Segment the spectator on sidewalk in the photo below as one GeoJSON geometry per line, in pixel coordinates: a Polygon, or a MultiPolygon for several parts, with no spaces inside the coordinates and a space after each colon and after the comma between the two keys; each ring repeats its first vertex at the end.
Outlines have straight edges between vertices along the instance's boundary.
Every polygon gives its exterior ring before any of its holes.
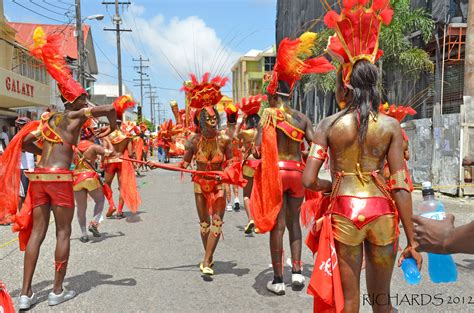
{"type": "Polygon", "coordinates": [[[0,134],[0,142],[2,145],[3,151],[9,143],[8,128],[5,124],[3,127],[2,125],[2,132],[0,134]]]}

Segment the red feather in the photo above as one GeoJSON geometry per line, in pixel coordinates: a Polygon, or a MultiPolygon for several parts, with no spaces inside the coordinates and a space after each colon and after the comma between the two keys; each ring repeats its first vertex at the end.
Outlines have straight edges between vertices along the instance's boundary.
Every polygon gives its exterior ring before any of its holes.
{"type": "Polygon", "coordinates": [[[369,2],[371,0],[359,0],[359,4],[363,6],[366,6],[369,2]]]}
{"type": "Polygon", "coordinates": [[[389,25],[392,20],[394,12],[392,9],[385,9],[380,12],[381,19],[382,17],[382,21],[385,25],[389,25]]]}
{"type": "Polygon", "coordinates": [[[201,82],[206,83],[209,81],[210,74],[211,73],[207,72],[203,75],[202,80],[203,81],[201,82]]]}
{"type": "Polygon", "coordinates": [[[193,85],[198,85],[199,83],[195,75],[196,74],[190,74],[190,75],[192,82],[193,85]]]}
{"type": "Polygon", "coordinates": [[[343,0],[343,5],[345,9],[350,9],[354,7],[359,1],[360,0],[343,0]]]}
{"type": "Polygon", "coordinates": [[[381,10],[388,7],[389,3],[389,0],[373,0],[372,9],[375,10],[381,10]]]}
{"type": "Polygon", "coordinates": [[[304,62],[305,66],[303,70],[303,74],[320,73],[326,73],[330,71],[335,70],[335,67],[324,57],[319,57],[315,58],[309,59],[304,62]]]}
{"type": "Polygon", "coordinates": [[[340,16],[336,11],[332,10],[325,15],[324,19],[324,23],[331,29],[336,27],[337,23],[340,19],[340,16]]]}

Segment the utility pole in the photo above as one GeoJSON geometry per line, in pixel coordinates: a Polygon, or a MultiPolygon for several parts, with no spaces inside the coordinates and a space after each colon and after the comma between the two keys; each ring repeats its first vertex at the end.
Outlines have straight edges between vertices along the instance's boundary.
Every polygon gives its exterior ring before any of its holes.
{"type": "Polygon", "coordinates": [[[81,7],[80,0],[75,0],[76,14],[76,31],[77,37],[76,35],[77,41],[77,57],[76,61],[77,65],[77,79],[81,86],[86,87],[84,86],[83,61],[84,42],[83,35],[82,24],[81,7]]]}
{"type": "Polygon", "coordinates": [[[464,91],[464,95],[474,97],[474,1],[468,1],[468,14],[466,36],[465,53],[465,57],[464,91]]]}
{"type": "Polygon", "coordinates": [[[104,28],[104,31],[112,31],[116,32],[117,57],[118,73],[118,85],[119,96],[122,96],[123,92],[122,79],[122,72],[121,55],[121,51],[120,32],[131,32],[131,29],[120,29],[120,25],[122,22],[120,15],[119,9],[119,5],[129,5],[132,3],[128,1],[123,1],[115,0],[115,2],[102,2],[103,5],[115,5],[115,14],[113,17],[113,23],[117,26],[114,28],[104,28]]]}
{"type": "Polygon", "coordinates": [[[143,71],[150,66],[143,65],[143,62],[149,62],[149,59],[143,59],[141,55],[140,56],[139,60],[131,59],[135,62],[139,62],[139,65],[134,67],[139,75],[140,79],[134,79],[134,81],[139,81],[141,99],[140,97],[139,111],[140,115],[139,113],[138,120],[140,121],[142,120],[143,104],[143,93],[144,81],[150,81],[150,79],[146,79],[142,78],[149,75],[143,71]]]}
{"type": "Polygon", "coordinates": [[[149,91],[145,93],[147,94],[150,101],[150,118],[153,125],[153,127],[155,127],[156,121],[154,115],[154,109],[156,94],[154,90],[158,88],[156,87],[154,87],[150,84],[146,85],[149,89],[149,91]]]}

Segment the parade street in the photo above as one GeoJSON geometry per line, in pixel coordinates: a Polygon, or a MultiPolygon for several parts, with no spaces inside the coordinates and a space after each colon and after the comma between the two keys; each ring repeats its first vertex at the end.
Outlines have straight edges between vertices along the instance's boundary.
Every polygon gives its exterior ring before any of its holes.
{"type": "MultiPolygon", "coordinates": [[[[306,292],[306,287],[301,291],[292,290],[290,286],[290,266],[285,267],[285,281],[288,287],[285,296],[277,296],[266,291],[266,283],[273,278],[268,243],[268,235],[244,235],[243,226],[246,222],[245,212],[225,212],[224,238],[218,246],[215,256],[215,274],[212,278],[202,277],[198,267],[203,255],[203,250],[199,236],[199,227],[194,203],[193,188],[186,175],[183,181],[178,173],[156,170],[138,178],[139,189],[143,200],[139,214],[120,220],[110,219],[103,221],[100,227],[103,236],[86,243],[79,242],[78,221],[74,218],[70,260],[64,287],[78,291],[77,297],[57,307],[49,307],[46,298],[52,287],[54,243],[54,223],[50,224],[50,228],[42,248],[33,283],[33,289],[39,297],[39,303],[30,310],[36,312],[312,312],[312,298],[306,292]]],[[[402,312],[466,312],[474,310],[474,257],[467,255],[455,255],[459,273],[458,283],[435,285],[429,281],[426,254],[422,281],[419,286],[410,286],[404,281],[401,269],[395,267],[392,282],[392,303],[402,312]]],[[[0,227],[0,252],[1,278],[16,301],[21,287],[23,255],[18,249],[18,243],[8,227],[0,227]]],[[[456,214],[456,224],[463,224],[473,219],[473,214],[469,210],[473,203],[443,199],[448,211],[456,214]]],[[[313,269],[313,259],[308,249],[303,247],[304,274],[308,281],[313,269]]],[[[371,312],[365,291],[365,271],[361,279],[361,312],[371,312]]],[[[288,240],[285,236],[285,264],[289,255],[288,240]]],[[[415,208],[421,197],[420,192],[415,192],[415,208]]],[[[402,231],[401,242],[403,247],[404,236],[402,231]]]]}

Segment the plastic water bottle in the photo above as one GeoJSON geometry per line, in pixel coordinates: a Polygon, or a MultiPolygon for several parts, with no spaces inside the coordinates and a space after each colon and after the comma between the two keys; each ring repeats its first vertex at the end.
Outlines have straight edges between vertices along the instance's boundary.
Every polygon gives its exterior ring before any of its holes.
{"type": "Polygon", "coordinates": [[[403,271],[406,282],[411,285],[416,285],[420,282],[421,278],[421,274],[418,269],[417,264],[414,258],[407,258],[403,260],[401,267],[403,271]]]}
{"type": "MultiPolygon", "coordinates": [[[[428,269],[431,281],[435,283],[440,283],[453,282],[457,281],[457,271],[456,266],[451,255],[428,253],[428,269]]],[[[432,186],[430,182],[423,182],[422,187],[422,193],[424,200],[418,208],[418,213],[423,217],[439,220],[442,220],[446,217],[445,212],[445,208],[442,202],[435,199],[432,186]]]]}

